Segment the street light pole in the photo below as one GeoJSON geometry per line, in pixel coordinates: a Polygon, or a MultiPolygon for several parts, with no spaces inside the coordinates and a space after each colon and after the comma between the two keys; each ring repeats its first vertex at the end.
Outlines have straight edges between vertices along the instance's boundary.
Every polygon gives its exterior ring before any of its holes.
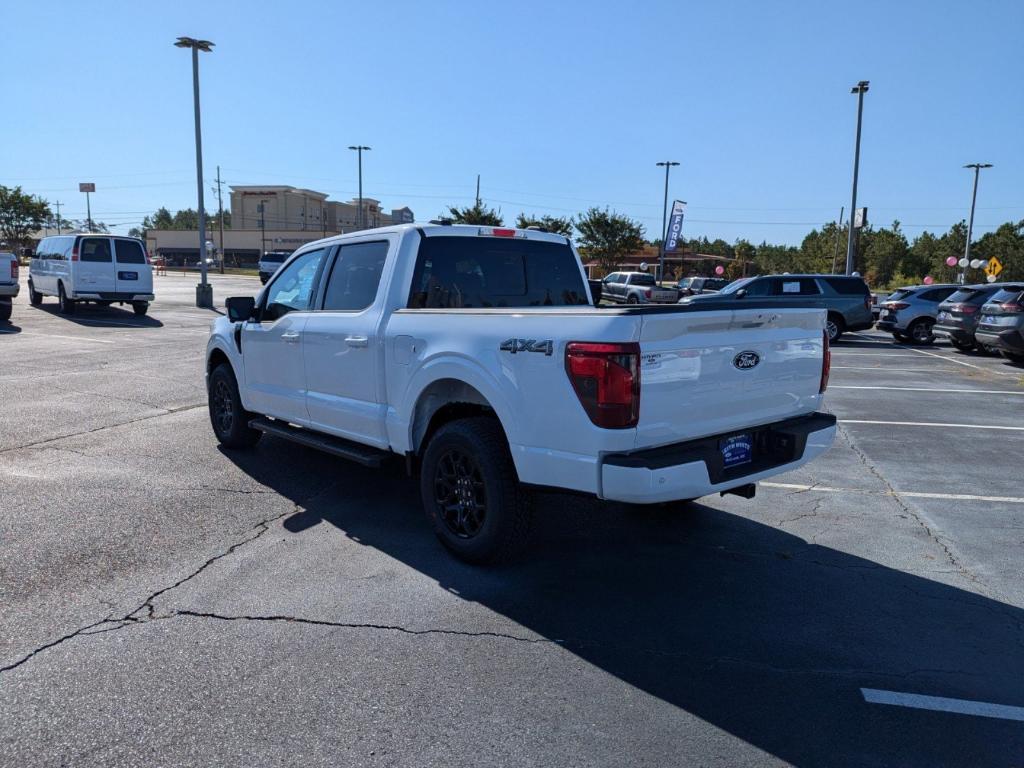
{"type": "Polygon", "coordinates": [[[681,163],[674,161],[663,161],[655,163],[659,167],[665,166],[665,178],[663,208],[663,216],[661,244],[659,258],[659,279],[664,282],[665,268],[665,251],[667,236],[667,207],[669,183],[669,177],[670,167],[677,166],[681,163]]]}
{"type": "Polygon", "coordinates": [[[347,147],[351,150],[357,151],[358,155],[358,205],[357,224],[360,229],[365,228],[365,220],[363,210],[362,172],[362,155],[363,151],[370,151],[372,147],[360,145],[356,145],[347,147]]]}
{"type": "Polygon", "coordinates": [[[181,48],[190,48],[192,54],[195,137],[197,174],[199,242],[199,254],[201,279],[196,288],[196,306],[204,308],[213,308],[212,288],[207,281],[205,216],[202,159],[201,126],[198,63],[198,55],[200,51],[211,52],[213,43],[205,40],[199,40],[187,37],[179,37],[174,45],[181,48]]]}
{"type": "Polygon", "coordinates": [[[850,220],[850,225],[848,235],[847,253],[845,274],[850,275],[854,272],[855,240],[854,224],[856,213],[857,189],[859,170],[859,161],[861,137],[863,103],[864,95],[869,89],[869,81],[861,81],[851,89],[851,93],[858,95],[858,105],[855,152],[850,220]]]}
{"type": "MultiPolygon", "coordinates": [[[[970,168],[974,169],[974,178],[972,199],[964,258],[969,265],[974,215],[980,170],[984,168],[989,168],[994,167],[989,163],[974,163],[965,165],[964,168],[970,168]]],[[[961,269],[960,280],[960,284],[966,284],[966,266],[961,269]]]]}

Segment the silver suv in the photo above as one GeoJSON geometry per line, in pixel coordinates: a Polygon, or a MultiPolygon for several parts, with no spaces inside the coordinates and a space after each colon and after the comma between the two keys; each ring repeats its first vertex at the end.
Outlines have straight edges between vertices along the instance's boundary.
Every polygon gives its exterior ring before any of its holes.
{"type": "Polygon", "coordinates": [[[932,330],[937,318],[939,304],[958,290],[960,286],[952,284],[933,284],[906,287],[893,291],[881,305],[877,329],[891,333],[897,341],[919,344],[931,344],[935,339],[932,330]]]}
{"type": "Polygon", "coordinates": [[[268,251],[263,254],[258,263],[258,268],[260,280],[264,284],[269,280],[290,256],[292,252],[284,251],[268,251]]]}

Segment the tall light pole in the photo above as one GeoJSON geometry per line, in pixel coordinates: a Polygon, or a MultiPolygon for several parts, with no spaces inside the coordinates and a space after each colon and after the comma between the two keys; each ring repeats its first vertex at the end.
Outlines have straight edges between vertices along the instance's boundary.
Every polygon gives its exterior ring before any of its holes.
{"type": "MultiPolygon", "coordinates": [[[[964,258],[969,264],[973,224],[979,176],[981,169],[994,167],[989,163],[974,163],[965,165],[964,168],[970,168],[974,169],[974,178],[972,198],[968,230],[966,241],[964,258]]],[[[960,277],[960,284],[966,284],[966,267],[962,267],[960,277]]]]}
{"type": "Polygon", "coordinates": [[[174,45],[180,48],[189,48],[192,52],[194,111],[198,199],[199,249],[201,282],[196,286],[196,306],[204,308],[213,308],[212,288],[207,278],[205,216],[202,159],[198,56],[199,51],[211,52],[214,43],[204,40],[199,40],[188,37],[179,37],[174,45]]]}
{"type": "Polygon", "coordinates": [[[664,282],[665,258],[665,251],[667,236],[667,208],[670,167],[677,166],[681,163],[674,161],[661,161],[656,163],[657,167],[665,167],[665,178],[663,208],[663,214],[662,235],[659,259],[659,279],[664,282]]]}
{"type": "Polygon", "coordinates": [[[858,94],[858,104],[854,168],[853,176],[852,195],[845,274],[850,275],[854,272],[855,238],[854,224],[856,213],[857,187],[858,182],[863,103],[864,95],[869,89],[869,81],[859,81],[857,85],[851,88],[851,94],[858,94]]]}
{"type": "Polygon", "coordinates": [[[361,229],[365,228],[365,223],[363,211],[362,173],[362,152],[372,150],[369,146],[357,145],[347,147],[351,150],[357,151],[358,155],[358,216],[357,214],[358,227],[361,229]]]}

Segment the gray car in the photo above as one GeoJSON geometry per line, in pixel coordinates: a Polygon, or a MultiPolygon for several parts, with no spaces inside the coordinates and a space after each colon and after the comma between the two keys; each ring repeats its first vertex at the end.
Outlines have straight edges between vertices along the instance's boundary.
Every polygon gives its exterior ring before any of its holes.
{"type": "Polygon", "coordinates": [[[763,300],[778,300],[780,305],[821,307],[827,310],[826,327],[830,342],[838,340],[843,333],[869,329],[873,323],[871,294],[864,280],[856,276],[809,274],[753,276],[734,281],[716,293],[682,298],[680,303],[733,299],[740,301],[748,297],[763,300]]]}
{"type": "Polygon", "coordinates": [[[906,287],[896,290],[880,305],[881,309],[876,327],[880,330],[891,333],[897,341],[919,344],[929,344],[934,341],[933,328],[936,322],[939,304],[951,296],[960,286],[952,284],[933,284],[906,287]]]}
{"type": "Polygon", "coordinates": [[[611,302],[631,304],[660,303],[675,303],[678,299],[678,293],[675,288],[661,288],[657,283],[653,275],[645,272],[614,272],[603,279],[602,295],[604,300],[611,302]]]}

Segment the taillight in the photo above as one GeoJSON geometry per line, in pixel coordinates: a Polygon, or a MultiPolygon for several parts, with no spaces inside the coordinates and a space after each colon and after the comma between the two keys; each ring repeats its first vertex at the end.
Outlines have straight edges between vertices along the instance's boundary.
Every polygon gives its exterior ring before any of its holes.
{"type": "Polygon", "coordinates": [[[71,261],[75,262],[79,261],[79,248],[77,240],[76,240],[73,246],[71,257],[71,261]]]}
{"type": "Polygon", "coordinates": [[[822,367],[819,390],[819,394],[823,394],[827,388],[830,374],[831,360],[831,354],[827,330],[823,332],[823,356],[822,367]]]}
{"type": "Polygon", "coordinates": [[[602,343],[572,342],[567,345],[565,365],[567,373],[580,402],[592,422],[601,428],[618,429],[634,427],[638,423],[640,400],[640,346],[636,343],[602,343]]]}
{"type": "Polygon", "coordinates": [[[963,314],[970,315],[978,312],[979,308],[977,305],[965,304],[955,308],[955,310],[960,312],[963,314]]]}
{"type": "Polygon", "coordinates": [[[871,296],[870,295],[866,297],[865,298],[865,307],[868,311],[869,310],[871,309],[873,305],[873,301],[871,296]]]}
{"type": "Polygon", "coordinates": [[[480,228],[477,233],[482,236],[506,237],[510,238],[517,237],[525,237],[525,233],[517,233],[517,230],[509,228],[480,228]]]}
{"type": "Polygon", "coordinates": [[[13,280],[17,280],[19,276],[19,265],[17,259],[13,259],[10,263],[10,276],[13,280]]]}
{"type": "Polygon", "coordinates": [[[646,298],[650,299],[652,295],[652,289],[648,288],[644,290],[644,294],[646,298]]]}
{"type": "Polygon", "coordinates": [[[891,310],[900,310],[908,308],[911,304],[904,302],[895,302],[883,306],[891,310]]]}

